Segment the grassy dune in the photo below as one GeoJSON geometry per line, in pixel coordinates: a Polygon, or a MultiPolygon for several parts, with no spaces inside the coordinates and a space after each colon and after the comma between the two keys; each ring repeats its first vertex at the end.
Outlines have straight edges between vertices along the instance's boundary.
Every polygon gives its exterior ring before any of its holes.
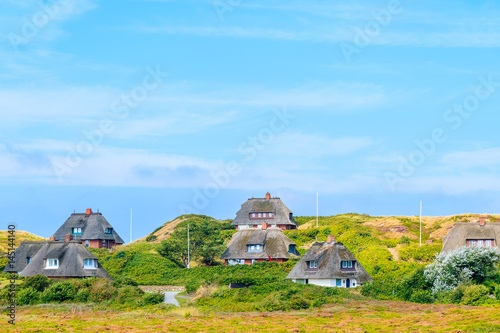
{"type": "Polygon", "coordinates": [[[17,326],[8,328],[12,332],[81,332],[100,332],[104,331],[119,332],[151,332],[155,331],[174,332],[384,332],[500,332],[500,309],[493,308],[446,305],[426,305],[387,301],[349,301],[344,304],[331,305],[315,310],[265,313],[200,313],[196,308],[156,309],[149,309],[125,312],[111,311],[96,311],[89,307],[79,307],[75,305],[41,306],[19,309],[17,326]]]}

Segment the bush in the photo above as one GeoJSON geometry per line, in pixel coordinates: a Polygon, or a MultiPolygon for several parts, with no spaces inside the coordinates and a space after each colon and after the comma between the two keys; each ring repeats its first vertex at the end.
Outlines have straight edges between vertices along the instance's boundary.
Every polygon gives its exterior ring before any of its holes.
{"type": "Polygon", "coordinates": [[[500,253],[496,248],[480,247],[462,247],[448,253],[441,253],[432,264],[428,265],[425,270],[425,275],[428,280],[433,283],[432,289],[434,293],[451,290],[460,284],[470,281],[474,281],[477,283],[481,283],[496,270],[495,264],[500,262],[500,253]]]}
{"type": "Polygon", "coordinates": [[[398,243],[399,244],[403,244],[410,245],[410,238],[406,236],[403,235],[400,239],[398,243]]]}
{"type": "Polygon", "coordinates": [[[500,300],[500,286],[497,286],[495,290],[495,296],[497,300],[500,300]]]}
{"type": "Polygon", "coordinates": [[[145,293],[143,296],[143,300],[145,305],[153,305],[162,303],[164,299],[164,295],[161,293],[145,293]]]}
{"type": "Polygon", "coordinates": [[[38,292],[42,292],[47,288],[48,288],[51,282],[51,280],[46,276],[41,274],[26,278],[22,284],[22,288],[32,288],[38,292]]]}
{"type": "Polygon", "coordinates": [[[42,302],[46,303],[55,302],[63,302],[73,300],[75,296],[76,292],[75,287],[71,281],[67,280],[53,284],[49,288],[42,292],[41,297],[42,302]]]}
{"type": "Polygon", "coordinates": [[[467,287],[463,293],[463,296],[461,302],[466,305],[479,305],[483,303],[488,297],[489,292],[487,287],[486,287],[482,285],[471,285],[467,287]]]}
{"type": "Polygon", "coordinates": [[[197,291],[200,288],[201,284],[200,282],[193,280],[189,282],[185,285],[186,292],[189,293],[193,293],[197,291]]]}
{"type": "Polygon", "coordinates": [[[137,287],[138,285],[138,283],[133,279],[129,277],[125,276],[126,277],[120,277],[113,282],[113,286],[115,287],[128,286],[133,286],[137,287]]]}
{"type": "Polygon", "coordinates": [[[74,301],[76,302],[85,303],[89,301],[90,297],[90,291],[87,289],[80,289],[75,296],[74,301]]]}
{"type": "Polygon", "coordinates": [[[118,289],[116,298],[114,300],[116,303],[121,304],[132,304],[136,303],[136,301],[142,297],[144,293],[140,288],[134,286],[128,285],[127,285],[118,289]]]}
{"type": "Polygon", "coordinates": [[[157,235],[150,235],[146,237],[146,241],[149,242],[155,240],[157,237],[157,235]]]}
{"type": "Polygon", "coordinates": [[[92,286],[90,290],[90,298],[92,302],[102,302],[102,301],[111,299],[116,293],[116,288],[114,288],[112,284],[109,280],[105,279],[97,279],[92,286]]]}
{"type": "Polygon", "coordinates": [[[410,302],[428,304],[433,303],[434,299],[431,291],[429,290],[418,290],[414,292],[413,292],[410,298],[410,302]]]}
{"type": "Polygon", "coordinates": [[[30,305],[38,303],[40,298],[40,294],[37,290],[32,287],[27,287],[29,288],[24,288],[19,291],[17,295],[17,304],[20,305],[30,305]]]}

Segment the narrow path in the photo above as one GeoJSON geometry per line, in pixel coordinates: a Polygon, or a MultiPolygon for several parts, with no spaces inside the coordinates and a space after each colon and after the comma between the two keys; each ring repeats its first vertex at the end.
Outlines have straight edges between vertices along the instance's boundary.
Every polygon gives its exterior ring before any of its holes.
{"type": "Polygon", "coordinates": [[[180,305],[175,297],[179,292],[172,292],[166,291],[168,292],[164,292],[164,303],[172,304],[179,307],[180,305]]]}

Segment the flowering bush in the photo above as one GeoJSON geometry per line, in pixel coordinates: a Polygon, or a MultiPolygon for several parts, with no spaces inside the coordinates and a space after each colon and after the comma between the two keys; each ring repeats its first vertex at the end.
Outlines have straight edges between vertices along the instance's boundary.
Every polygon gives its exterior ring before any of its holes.
{"type": "Polygon", "coordinates": [[[480,283],[491,273],[495,271],[495,264],[500,262],[500,254],[496,248],[486,247],[462,247],[447,253],[442,253],[438,255],[432,264],[428,265],[425,269],[424,274],[426,278],[432,285],[432,292],[436,293],[444,291],[449,291],[461,284],[471,280],[480,283]]]}

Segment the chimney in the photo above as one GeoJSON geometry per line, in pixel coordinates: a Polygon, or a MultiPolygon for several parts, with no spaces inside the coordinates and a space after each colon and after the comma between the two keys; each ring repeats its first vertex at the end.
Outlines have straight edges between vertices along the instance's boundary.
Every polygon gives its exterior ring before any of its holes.
{"type": "Polygon", "coordinates": [[[262,225],[262,230],[266,230],[268,228],[268,224],[265,222],[263,222],[262,225]]]}
{"type": "Polygon", "coordinates": [[[66,234],[65,237],[65,243],[67,243],[72,240],[73,240],[73,236],[69,234],[66,234]]]}
{"type": "Polygon", "coordinates": [[[49,241],[55,241],[55,237],[52,235],[49,239],[49,241]]]}
{"type": "Polygon", "coordinates": [[[482,227],[484,227],[486,223],[485,219],[487,218],[483,215],[481,216],[479,216],[479,225],[482,227]]]}
{"type": "Polygon", "coordinates": [[[92,209],[91,208],[87,208],[86,213],[86,215],[90,215],[92,213],[92,209]]]}
{"type": "Polygon", "coordinates": [[[268,191],[265,196],[265,199],[270,199],[271,197],[270,193],[268,191]]]}
{"type": "Polygon", "coordinates": [[[330,244],[331,244],[335,242],[335,238],[334,235],[329,235],[327,238],[327,243],[330,244]]]}

